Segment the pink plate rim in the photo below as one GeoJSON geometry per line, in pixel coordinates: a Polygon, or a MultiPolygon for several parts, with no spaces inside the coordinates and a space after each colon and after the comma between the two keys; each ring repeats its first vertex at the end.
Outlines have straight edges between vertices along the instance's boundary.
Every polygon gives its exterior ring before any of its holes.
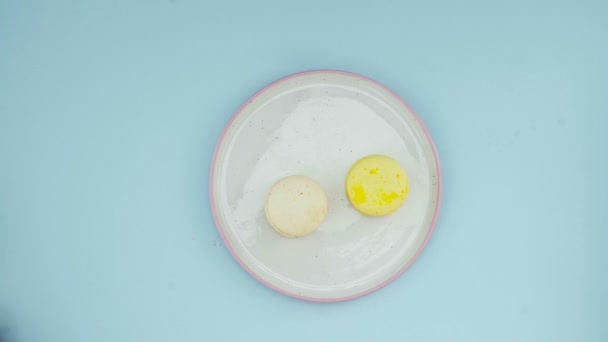
{"type": "Polygon", "coordinates": [[[295,73],[279,79],[269,84],[257,92],[241,105],[226,125],[216,145],[212,158],[209,181],[209,194],[212,213],[216,227],[225,245],[232,256],[240,265],[244,269],[255,279],[266,286],[284,295],[302,300],[314,302],[337,302],[346,301],[362,297],[378,290],[384,287],[395,280],[409,268],[417,259],[428,243],[435,228],[441,207],[442,193],[442,174],[437,150],[430,133],[418,115],[409,104],[393,91],[389,88],[377,81],[362,75],[347,71],[327,69],[322,69],[295,73]],[[219,148],[223,141],[229,128],[235,119],[250,102],[268,89],[290,79],[311,74],[334,74],[350,76],[366,81],[370,82],[382,88],[397,98],[410,112],[416,119],[422,128],[431,145],[438,172],[438,193],[436,210],[429,230],[422,244],[414,256],[404,267],[391,277],[380,284],[368,290],[354,295],[337,298],[312,298],[287,292],[270,284],[261,278],[245,265],[239,257],[237,256],[232,247],[228,242],[219,222],[217,209],[214,200],[214,172],[219,148]]]}

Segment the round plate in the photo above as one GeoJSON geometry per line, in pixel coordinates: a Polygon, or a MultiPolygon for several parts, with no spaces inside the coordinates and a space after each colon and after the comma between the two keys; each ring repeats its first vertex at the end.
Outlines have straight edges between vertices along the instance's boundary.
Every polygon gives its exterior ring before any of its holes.
{"type": "Polygon", "coordinates": [[[352,299],[377,290],[393,280],[410,266],[426,244],[433,230],[438,215],[441,196],[441,174],[437,154],[429,133],[413,110],[394,93],[379,83],[359,75],[338,71],[313,71],[292,75],[272,83],[250,98],[236,113],[226,127],[216,148],[211,167],[210,194],[213,216],[225,245],[240,265],[259,281],[278,292],[300,299],[325,302],[352,299]],[[410,181],[410,193],[404,205],[391,215],[380,217],[367,217],[356,211],[350,204],[345,192],[345,176],[354,162],[369,154],[383,154],[396,159],[405,169],[410,181]],[[305,175],[318,181],[326,190],[329,201],[328,215],[323,224],[312,234],[296,239],[284,238],[270,226],[264,214],[264,203],[269,189],[279,178],[297,174],[305,175]]]}

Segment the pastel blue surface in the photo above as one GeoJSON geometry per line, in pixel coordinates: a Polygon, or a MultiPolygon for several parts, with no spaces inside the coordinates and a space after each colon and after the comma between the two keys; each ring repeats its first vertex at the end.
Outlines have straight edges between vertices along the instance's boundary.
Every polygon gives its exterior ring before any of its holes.
{"type": "Polygon", "coordinates": [[[608,341],[608,136],[608,2],[604,1],[319,1],[148,1],[40,1],[0,0],[0,332],[6,341],[273,341],[539,341],[608,341]],[[343,69],[374,78],[396,91],[417,110],[435,139],[444,170],[444,199],[439,224],[426,250],[410,270],[383,290],[360,299],[336,304],[315,304],[284,297],[258,283],[239,267],[221,243],[210,213],[207,184],[213,148],[226,122],[243,101],[269,82],[295,72],[321,68],[343,69]]]}

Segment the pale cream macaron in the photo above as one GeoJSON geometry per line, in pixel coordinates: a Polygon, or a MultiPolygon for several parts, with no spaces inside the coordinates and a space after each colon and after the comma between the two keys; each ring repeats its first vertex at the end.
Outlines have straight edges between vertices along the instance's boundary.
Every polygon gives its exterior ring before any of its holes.
{"type": "Polygon", "coordinates": [[[320,184],[308,177],[300,175],[295,175],[283,178],[276,182],[269,191],[265,204],[265,212],[267,219],[274,229],[281,234],[287,237],[293,238],[300,237],[310,234],[318,228],[324,220],[327,214],[328,208],[328,201],[326,193],[320,184]]]}

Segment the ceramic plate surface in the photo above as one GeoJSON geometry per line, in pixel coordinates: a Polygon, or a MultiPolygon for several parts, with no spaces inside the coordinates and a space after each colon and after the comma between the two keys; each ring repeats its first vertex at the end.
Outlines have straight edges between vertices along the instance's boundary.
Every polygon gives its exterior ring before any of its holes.
{"type": "Polygon", "coordinates": [[[337,71],[313,71],[293,75],[274,82],[257,93],[242,106],[227,125],[217,146],[211,167],[210,198],[216,224],[226,246],[241,266],[258,280],[278,292],[301,299],[326,302],[352,299],[375,291],[393,280],[409,267],[427,243],[437,219],[441,197],[441,176],[439,162],[431,137],[414,111],[392,91],[374,81],[359,75],[337,71]],[[391,215],[380,217],[366,217],[350,206],[345,190],[345,178],[351,166],[359,159],[370,154],[382,154],[392,157],[404,167],[410,182],[410,193],[404,205],[391,215]],[[318,230],[304,237],[292,239],[281,236],[267,222],[264,212],[264,204],[269,188],[282,177],[295,174],[305,175],[319,182],[326,190],[329,201],[328,215],[318,230]]]}

